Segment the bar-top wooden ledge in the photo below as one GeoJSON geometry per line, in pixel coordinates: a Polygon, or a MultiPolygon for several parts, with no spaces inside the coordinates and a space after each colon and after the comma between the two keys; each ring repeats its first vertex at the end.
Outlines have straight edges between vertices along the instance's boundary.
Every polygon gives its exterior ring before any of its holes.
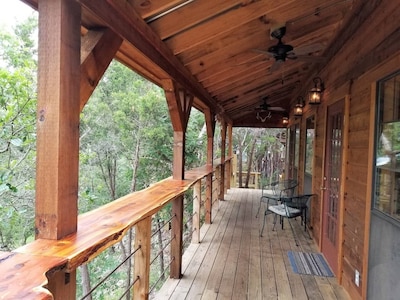
{"type": "Polygon", "coordinates": [[[0,252],[0,269],[1,273],[0,288],[0,299],[53,299],[53,297],[49,291],[45,287],[48,282],[46,275],[64,269],[66,266],[67,260],[63,258],[40,256],[10,252],[0,252]]]}
{"type": "Polygon", "coordinates": [[[60,266],[67,272],[71,272],[84,263],[91,260],[107,248],[121,240],[125,232],[140,221],[153,215],[169,202],[177,197],[182,195],[198,181],[213,172],[213,168],[210,164],[187,171],[184,180],[165,179],[143,190],[132,193],[91,211],[79,216],[77,232],[59,240],[38,239],[11,252],[3,253],[0,257],[0,299],[52,299],[50,293],[43,288],[47,283],[46,273],[53,270],[61,270],[60,266]],[[16,273],[25,280],[15,280],[16,273]],[[3,295],[12,295],[16,296],[3,298],[3,295]],[[21,284],[15,286],[16,281],[21,284]]]}

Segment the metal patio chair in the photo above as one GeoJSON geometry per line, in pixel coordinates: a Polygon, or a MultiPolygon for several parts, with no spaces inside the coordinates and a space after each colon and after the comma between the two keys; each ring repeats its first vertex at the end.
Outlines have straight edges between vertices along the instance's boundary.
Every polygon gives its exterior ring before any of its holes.
{"type": "Polygon", "coordinates": [[[295,190],[298,185],[297,180],[289,179],[278,181],[273,182],[269,184],[263,184],[263,178],[261,184],[262,193],[256,217],[257,218],[259,214],[261,207],[262,203],[267,203],[268,201],[273,199],[278,200],[283,197],[290,197],[295,194],[295,190]]]}
{"type": "MultiPolygon", "coordinates": [[[[260,235],[261,237],[265,228],[266,218],[268,214],[274,214],[273,226],[272,230],[275,230],[276,223],[279,215],[280,222],[283,230],[284,218],[287,218],[293,234],[295,239],[296,245],[299,245],[296,233],[291,222],[291,218],[301,217],[301,222],[304,223],[304,229],[308,234],[307,227],[307,211],[310,204],[310,200],[315,194],[303,194],[305,195],[287,196],[281,196],[280,199],[273,197],[267,197],[267,207],[264,214],[263,226],[260,235]]],[[[311,238],[309,234],[307,235],[311,238]]]]}

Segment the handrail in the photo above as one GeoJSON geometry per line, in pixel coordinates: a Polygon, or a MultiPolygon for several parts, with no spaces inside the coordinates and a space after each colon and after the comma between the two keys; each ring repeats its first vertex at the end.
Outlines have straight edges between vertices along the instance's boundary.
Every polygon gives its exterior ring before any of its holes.
{"type": "Polygon", "coordinates": [[[48,282],[44,276],[47,272],[63,271],[67,273],[74,271],[79,266],[91,260],[109,247],[121,240],[125,233],[139,222],[153,215],[169,202],[181,196],[198,181],[214,172],[218,164],[213,164],[186,171],[184,180],[177,180],[170,178],[162,180],[143,190],[132,193],[89,212],[79,215],[77,232],[58,240],[38,239],[11,252],[0,252],[0,290],[2,294],[9,293],[9,298],[17,298],[24,294],[23,299],[28,299],[25,295],[31,295],[30,299],[49,299],[53,298],[44,287],[48,282]],[[14,276],[18,267],[18,274],[22,274],[23,280],[17,282],[14,276]],[[32,273],[33,268],[37,276],[26,276],[32,273]],[[10,278],[7,282],[4,278],[10,278]]]}

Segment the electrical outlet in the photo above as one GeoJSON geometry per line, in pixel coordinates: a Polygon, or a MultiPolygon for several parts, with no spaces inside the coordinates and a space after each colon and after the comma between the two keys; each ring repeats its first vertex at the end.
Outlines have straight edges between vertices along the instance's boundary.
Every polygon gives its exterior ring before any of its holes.
{"type": "Polygon", "coordinates": [[[358,270],[355,270],[355,283],[357,287],[359,287],[360,281],[360,274],[358,270]]]}

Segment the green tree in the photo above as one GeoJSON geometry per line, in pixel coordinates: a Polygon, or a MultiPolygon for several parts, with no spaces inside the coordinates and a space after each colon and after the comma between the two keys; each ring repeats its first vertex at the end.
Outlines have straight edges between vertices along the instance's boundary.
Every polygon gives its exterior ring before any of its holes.
{"type": "Polygon", "coordinates": [[[36,133],[35,121],[36,107],[36,55],[37,51],[34,42],[33,34],[37,27],[37,21],[35,17],[31,17],[15,27],[12,33],[4,31],[0,32],[0,166],[0,245],[1,249],[9,250],[25,244],[27,240],[33,236],[35,159],[36,155],[35,143],[36,133]]]}

